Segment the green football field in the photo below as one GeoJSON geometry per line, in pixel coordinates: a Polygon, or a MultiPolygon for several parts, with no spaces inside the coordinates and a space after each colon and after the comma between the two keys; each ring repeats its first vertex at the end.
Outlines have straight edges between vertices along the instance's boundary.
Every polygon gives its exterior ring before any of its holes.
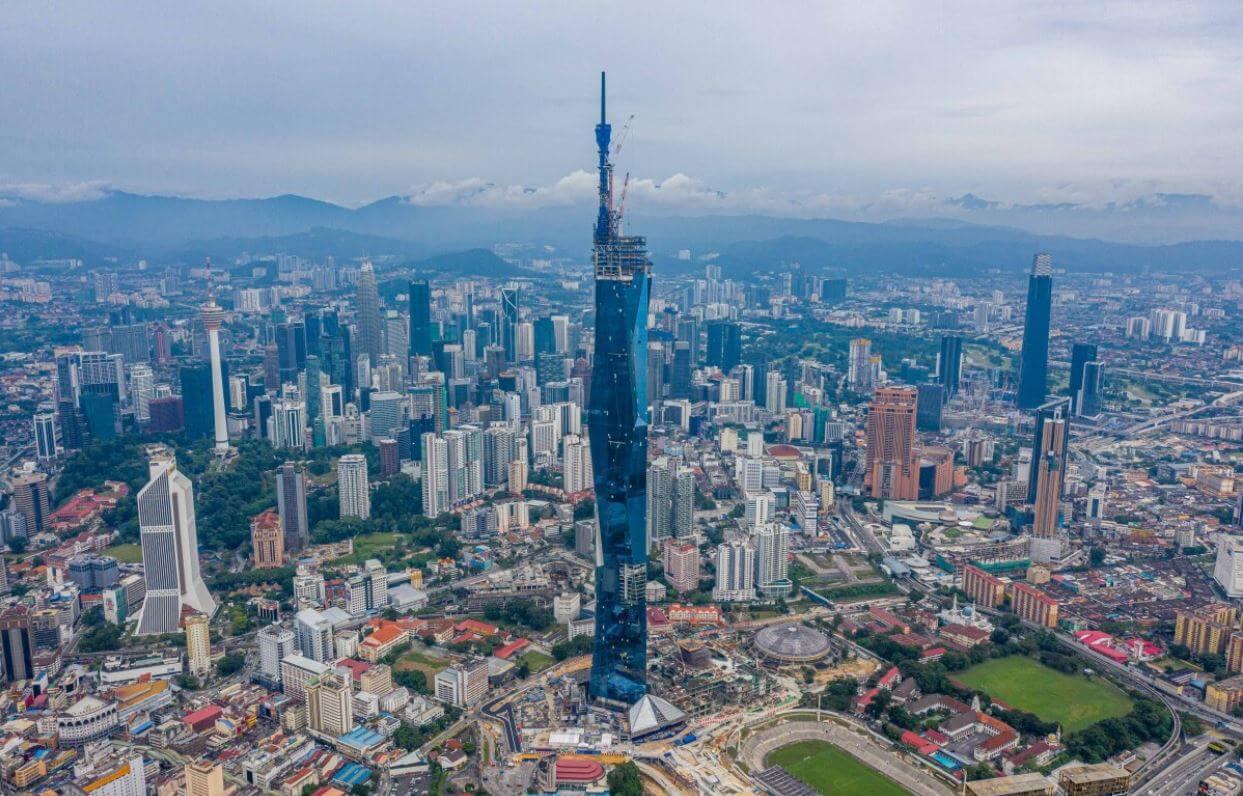
{"type": "Polygon", "coordinates": [[[765,762],[769,766],[778,765],[820,793],[847,796],[903,796],[908,792],[891,780],[830,743],[822,741],[802,741],[778,749],[771,753],[765,762]]]}
{"type": "Polygon", "coordinates": [[[968,687],[980,690],[1014,708],[1034,714],[1044,721],[1060,723],[1064,732],[1078,731],[1106,718],[1126,716],[1132,708],[1132,701],[1122,690],[1103,678],[1089,678],[1081,674],[1071,675],[1050,668],[1027,656],[1015,655],[988,660],[953,676],[968,687]]]}

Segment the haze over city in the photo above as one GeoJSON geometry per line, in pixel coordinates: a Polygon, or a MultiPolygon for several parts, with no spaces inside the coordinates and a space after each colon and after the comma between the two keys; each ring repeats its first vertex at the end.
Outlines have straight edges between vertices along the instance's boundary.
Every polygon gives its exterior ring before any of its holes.
{"type": "Polygon", "coordinates": [[[0,147],[0,195],[58,201],[94,198],[105,190],[210,198],[297,194],[352,206],[399,194],[418,204],[532,207],[591,201],[591,175],[564,155],[583,149],[572,130],[594,101],[582,67],[606,68],[625,80],[616,97],[636,114],[625,152],[636,213],[744,213],[874,220],[951,217],[1123,240],[1238,238],[1243,175],[1236,153],[1243,103],[1243,11],[1231,3],[1128,4],[996,3],[781,4],[758,13],[750,4],[655,4],[636,2],[604,5],[473,3],[464,6],[228,3],[170,13],[159,4],[7,4],[0,11],[0,40],[8,63],[0,147]]]}

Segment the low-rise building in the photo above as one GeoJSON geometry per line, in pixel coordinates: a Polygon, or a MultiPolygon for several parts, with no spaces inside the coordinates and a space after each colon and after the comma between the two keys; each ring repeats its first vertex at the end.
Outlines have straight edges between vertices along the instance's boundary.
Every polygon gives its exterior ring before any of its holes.
{"type": "Polygon", "coordinates": [[[1130,772],[1124,768],[1109,764],[1099,764],[1063,768],[1059,775],[1059,783],[1066,796],[1121,796],[1129,791],[1131,776],[1130,772]]]}

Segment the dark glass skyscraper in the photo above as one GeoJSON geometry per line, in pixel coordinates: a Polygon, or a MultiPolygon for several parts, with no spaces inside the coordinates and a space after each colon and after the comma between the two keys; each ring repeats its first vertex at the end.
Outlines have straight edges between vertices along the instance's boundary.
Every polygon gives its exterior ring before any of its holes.
{"type": "Polygon", "coordinates": [[[707,365],[718,367],[725,373],[729,373],[741,360],[741,336],[739,324],[730,321],[718,320],[707,324],[707,365]]]}
{"type": "Polygon", "coordinates": [[[501,324],[501,336],[500,341],[505,351],[506,361],[511,362],[516,361],[516,328],[520,315],[520,292],[518,288],[510,289],[501,289],[501,313],[499,317],[501,324]]]}
{"type": "Polygon", "coordinates": [[[589,693],[592,698],[628,705],[645,696],[647,631],[645,593],[648,552],[646,545],[646,484],[648,409],[646,401],[647,320],[652,272],[644,237],[621,235],[619,214],[612,205],[612,165],[608,160],[611,129],[605,117],[604,74],[601,78],[601,121],[596,127],[599,179],[599,207],[594,236],[595,312],[596,321],[594,355],[589,402],[589,434],[596,502],[596,628],[589,693]]]}
{"type": "Polygon", "coordinates": [[[409,355],[414,356],[430,356],[432,352],[431,303],[430,284],[425,280],[410,281],[408,293],[409,313],[409,355]]]}
{"type": "Polygon", "coordinates": [[[1084,343],[1077,343],[1072,345],[1069,381],[1067,394],[1070,398],[1073,413],[1077,415],[1084,414],[1079,404],[1079,396],[1084,380],[1084,369],[1086,364],[1097,360],[1098,350],[1096,344],[1084,343]]]}
{"type": "Polygon", "coordinates": [[[1028,289],[1023,344],[1021,356],[1017,398],[1017,404],[1020,409],[1036,409],[1045,403],[1047,384],[1049,337],[1052,299],[1051,295],[1052,273],[1051,256],[1047,253],[1038,253],[1034,258],[1028,289]]]}
{"type": "MultiPolygon", "coordinates": [[[[186,436],[192,439],[211,437],[214,432],[214,412],[210,363],[206,362],[192,362],[182,366],[179,372],[183,405],[186,436]]],[[[228,376],[228,362],[221,362],[222,380],[227,384],[228,376]]],[[[226,390],[224,394],[226,411],[230,411],[229,394],[226,390]]]]}
{"type": "Polygon", "coordinates": [[[941,337],[940,356],[938,366],[937,380],[945,387],[946,398],[952,398],[958,391],[960,387],[963,338],[957,335],[945,335],[941,337]]]}

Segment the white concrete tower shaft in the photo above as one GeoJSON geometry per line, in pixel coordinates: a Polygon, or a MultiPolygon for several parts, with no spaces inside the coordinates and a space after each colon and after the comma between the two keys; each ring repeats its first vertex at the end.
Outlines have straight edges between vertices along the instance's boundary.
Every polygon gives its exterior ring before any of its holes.
{"type": "Polygon", "coordinates": [[[214,298],[209,298],[208,303],[201,308],[201,318],[208,337],[213,400],[215,451],[222,454],[229,449],[229,445],[224,398],[224,390],[219,339],[219,331],[225,315],[221,307],[215,303],[214,298]]]}

